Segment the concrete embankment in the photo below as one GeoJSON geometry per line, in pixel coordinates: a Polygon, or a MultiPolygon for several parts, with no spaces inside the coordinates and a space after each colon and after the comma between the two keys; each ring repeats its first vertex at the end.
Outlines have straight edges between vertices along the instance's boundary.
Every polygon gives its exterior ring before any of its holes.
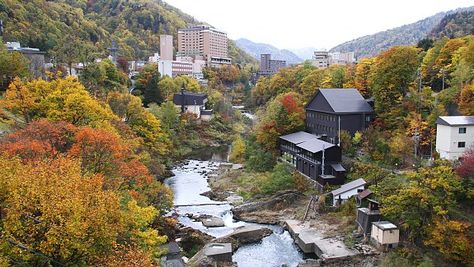
{"type": "Polygon", "coordinates": [[[285,220],[285,226],[295,240],[296,243],[305,254],[314,254],[324,262],[335,261],[355,256],[359,253],[346,247],[341,238],[335,237],[326,238],[323,231],[310,227],[308,223],[301,222],[297,220],[285,220]]]}

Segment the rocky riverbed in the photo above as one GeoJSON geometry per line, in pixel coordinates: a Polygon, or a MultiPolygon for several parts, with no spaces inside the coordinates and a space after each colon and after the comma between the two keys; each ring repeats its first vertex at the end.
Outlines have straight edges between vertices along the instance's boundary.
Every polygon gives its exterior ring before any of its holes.
{"type": "MultiPolygon", "coordinates": [[[[207,179],[218,174],[220,170],[219,163],[210,161],[190,160],[173,169],[174,176],[164,181],[174,191],[174,203],[175,207],[173,213],[182,229],[191,229],[199,231],[202,235],[197,235],[187,230],[189,235],[203,238],[203,240],[195,240],[196,243],[223,242],[231,243],[233,248],[232,260],[240,266],[250,266],[254,267],[265,266],[297,266],[303,259],[303,255],[298,250],[291,237],[281,226],[264,225],[235,220],[232,212],[233,204],[242,202],[242,198],[231,192],[217,196],[212,196],[212,192],[204,194],[210,190],[207,179]],[[256,232],[246,232],[251,226],[261,229],[256,232]]],[[[199,251],[190,261],[191,265],[208,266],[209,262],[207,257],[202,257],[203,251],[199,251]],[[198,262],[203,264],[196,264],[198,262]]],[[[188,240],[186,245],[191,245],[192,238],[188,238],[185,232],[178,241],[188,240]]],[[[224,164],[223,168],[233,168],[232,164],[228,165],[224,164]]]]}

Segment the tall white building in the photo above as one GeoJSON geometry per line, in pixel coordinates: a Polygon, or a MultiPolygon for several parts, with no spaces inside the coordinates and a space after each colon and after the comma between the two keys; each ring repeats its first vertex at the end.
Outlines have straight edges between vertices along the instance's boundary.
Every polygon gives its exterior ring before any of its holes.
{"type": "Polygon", "coordinates": [[[474,116],[440,116],[437,121],[436,150],[440,155],[441,158],[449,160],[457,160],[464,153],[467,148],[474,146],[474,116]]]}

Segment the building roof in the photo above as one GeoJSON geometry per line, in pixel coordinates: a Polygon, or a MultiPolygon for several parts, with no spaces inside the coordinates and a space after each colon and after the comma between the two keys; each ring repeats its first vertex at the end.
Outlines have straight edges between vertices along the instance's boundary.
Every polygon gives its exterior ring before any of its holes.
{"type": "Polygon", "coordinates": [[[316,153],[321,151],[335,146],[335,145],[321,140],[316,138],[314,139],[302,142],[296,146],[300,148],[301,148],[312,153],[316,153]]]}
{"type": "MultiPolygon", "coordinates": [[[[348,89],[334,88],[332,89],[319,89],[318,93],[313,97],[313,99],[319,94],[324,97],[332,109],[336,113],[373,113],[374,111],[357,89],[348,89]]],[[[313,102],[311,100],[309,103],[313,102]]]]}
{"type": "Polygon", "coordinates": [[[201,115],[212,115],[213,114],[213,110],[201,110],[201,115]]]}
{"type": "Polygon", "coordinates": [[[182,93],[184,94],[180,93],[174,94],[173,101],[175,105],[183,105],[183,94],[184,96],[184,105],[204,105],[207,99],[207,95],[206,94],[187,92],[182,93]]]}
{"type": "Polygon", "coordinates": [[[339,195],[343,193],[358,187],[365,185],[367,183],[361,178],[350,182],[343,185],[339,188],[335,190],[334,190],[330,193],[334,196],[339,195]]]}
{"type": "Polygon", "coordinates": [[[369,189],[365,189],[364,191],[360,192],[357,196],[358,199],[364,199],[371,195],[372,193],[373,192],[369,189]]]}
{"type": "Polygon", "coordinates": [[[311,140],[318,139],[315,135],[303,131],[299,131],[299,132],[292,133],[287,135],[280,136],[279,138],[283,140],[287,141],[294,144],[299,144],[303,142],[311,140]]]}
{"type": "Polygon", "coordinates": [[[474,116],[441,116],[437,119],[436,123],[441,125],[450,126],[465,126],[474,125],[474,116]]]}
{"type": "Polygon", "coordinates": [[[331,164],[331,167],[337,172],[341,172],[346,171],[344,167],[340,164],[339,163],[335,164],[331,164]]]}
{"type": "Polygon", "coordinates": [[[397,226],[388,221],[381,221],[377,222],[371,223],[380,229],[385,230],[390,230],[397,229],[397,226]]]}

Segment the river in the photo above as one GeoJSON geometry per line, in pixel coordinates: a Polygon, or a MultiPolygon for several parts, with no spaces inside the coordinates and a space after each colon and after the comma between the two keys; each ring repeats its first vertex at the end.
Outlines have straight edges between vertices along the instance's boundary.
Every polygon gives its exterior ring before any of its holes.
{"type": "MultiPolygon", "coordinates": [[[[219,160],[223,161],[227,160],[225,153],[217,153],[210,157],[211,161],[203,160],[190,160],[180,165],[176,166],[173,170],[174,176],[165,180],[165,183],[174,191],[174,198],[175,212],[179,215],[178,219],[180,223],[198,230],[215,237],[221,237],[231,233],[234,228],[245,225],[250,223],[234,220],[231,211],[232,206],[229,204],[212,200],[200,194],[210,190],[210,188],[206,178],[208,173],[219,167],[219,160]],[[203,226],[201,222],[194,221],[187,216],[187,214],[200,215],[210,215],[220,217],[224,220],[226,226],[222,227],[207,228],[203,226]]],[[[263,225],[273,230],[273,234],[265,238],[259,243],[241,246],[233,255],[233,261],[237,263],[239,267],[266,267],[281,266],[285,264],[288,266],[297,266],[303,259],[303,255],[297,248],[288,232],[279,226],[263,225]]]]}

